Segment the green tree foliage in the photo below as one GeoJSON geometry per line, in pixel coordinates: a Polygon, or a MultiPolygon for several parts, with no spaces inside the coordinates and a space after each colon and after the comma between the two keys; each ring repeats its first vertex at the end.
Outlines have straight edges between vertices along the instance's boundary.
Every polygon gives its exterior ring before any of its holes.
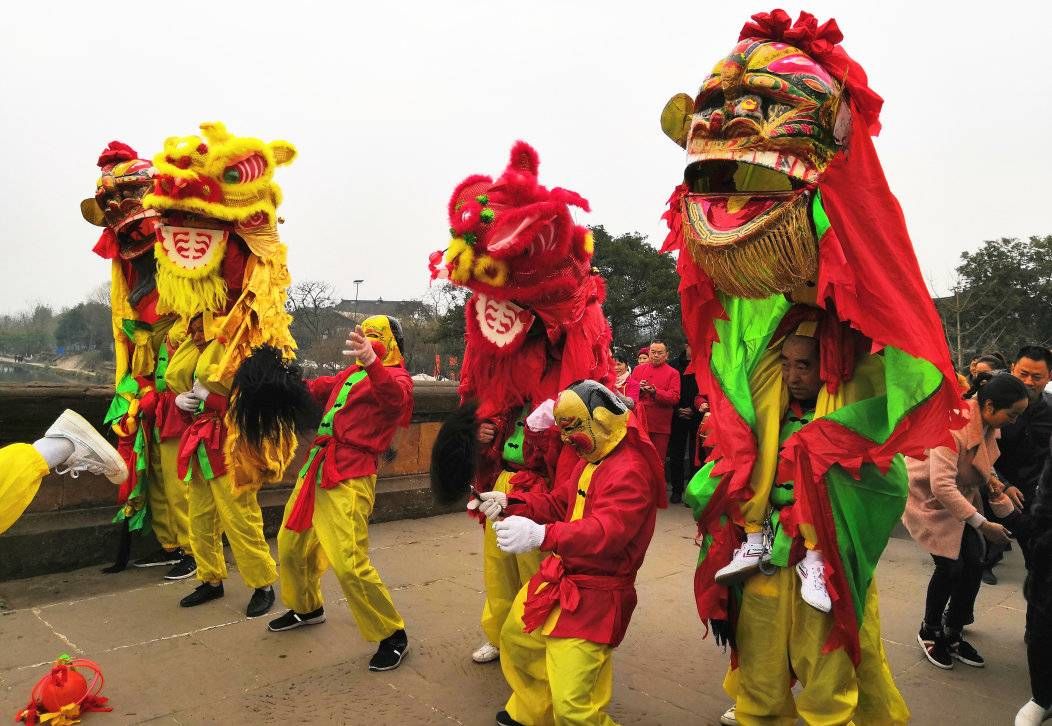
{"type": "Polygon", "coordinates": [[[88,301],[77,305],[64,311],[56,317],[56,323],[54,327],[54,343],[66,353],[93,351],[112,351],[113,344],[111,315],[109,306],[95,301],[88,301]]]}
{"type": "Polygon", "coordinates": [[[614,237],[600,225],[592,228],[595,244],[593,264],[606,280],[607,294],[604,310],[613,331],[615,350],[628,356],[630,363],[634,363],[636,351],[654,339],[664,340],[674,354],[684,346],[678,290],[679,281],[673,257],[661,253],[647,242],[646,237],[638,233],[624,234],[614,237]]]}
{"type": "Polygon", "coordinates": [[[1052,346],[1052,235],[1024,240],[1005,238],[987,241],[975,252],[964,252],[957,270],[957,279],[949,295],[936,299],[955,363],[962,369],[973,356],[988,352],[1001,352],[1010,359],[1022,345],[1033,343],[1052,346]]]}

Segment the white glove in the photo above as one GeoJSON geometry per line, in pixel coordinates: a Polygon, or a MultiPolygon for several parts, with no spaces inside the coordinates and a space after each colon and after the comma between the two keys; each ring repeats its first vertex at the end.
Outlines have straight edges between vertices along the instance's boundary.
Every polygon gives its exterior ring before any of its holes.
{"type": "Polygon", "coordinates": [[[537,523],[530,519],[520,516],[510,516],[500,521],[494,522],[493,527],[499,548],[506,553],[513,554],[520,554],[538,549],[545,538],[545,526],[537,523]]]}
{"type": "Polygon", "coordinates": [[[198,398],[192,391],[176,395],[175,405],[181,410],[186,412],[193,413],[197,411],[202,399],[198,398]]]}
{"type": "Polygon", "coordinates": [[[477,497],[472,498],[467,505],[468,510],[478,510],[491,521],[497,519],[503,512],[508,503],[507,496],[505,493],[497,491],[481,492],[477,497]]]}
{"type": "Polygon", "coordinates": [[[206,400],[210,392],[204,384],[200,380],[196,379],[190,392],[201,401],[206,400]]]}
{"type": "Polygon", "coordinates": [[[548,399],[539,405],[527,417],[526,422],[531,431],[538,432],[546,430],[555,425],[554,408],[555,403],[554,399],[548,399]]]}

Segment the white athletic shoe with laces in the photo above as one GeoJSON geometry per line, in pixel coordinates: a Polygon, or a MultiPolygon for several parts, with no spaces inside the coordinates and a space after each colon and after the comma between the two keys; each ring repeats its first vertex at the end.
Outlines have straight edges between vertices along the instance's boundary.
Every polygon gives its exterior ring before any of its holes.
{"type": "Polygon", "coordinates": [[[714,579],[718,584],[726,585],[738,582],[747,578],[759,570],[764,560],[769,554],[764,544],[746,541],[740,547],[735,550],[731,562],[716,572],[714,579]]]}
{"type": "Polygon", "coordinates": [[[45,434],[45,438],[64,438],[73,445],[74,451],[64,462],[55,467],[56,474],[68,474],[75,479],[83,471],[105,476],[113,483],[118,485],[124,482],[128,475],[127,467],[118,453],[92,425],[76,412],[66,409],[55,421],[45,434]]]}
{"type": "Polygon", "coordinates": [[[736,718],[736,706],[733,705],[726,710],[719,720],[719,723],[723,726],[737,726],[738,722],[736,718]]]}
{"type": "Polygon", "coordinates": [[[499,658],[499,648],[488,641],[484,641],[471,655],[473,661],[480,664],[491,662],[499,658]]]}
{"type": "Polygon", "coordinates": [[[800,561],[795,568],[801,582],[800,593],[802,601],[822,612],[827,613],[831,611],[831,600],[825,584],[824,575],[824,566],[821,560],[810,561],[806,559],[800,561]]]}

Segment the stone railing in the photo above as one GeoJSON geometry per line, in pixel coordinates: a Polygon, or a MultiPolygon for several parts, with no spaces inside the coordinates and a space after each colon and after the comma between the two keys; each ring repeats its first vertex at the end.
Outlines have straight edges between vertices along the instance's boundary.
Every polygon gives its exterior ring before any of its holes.
{"type": "MultiPolygon", "coordinates": [[[[109,523],[116,511],[114,486],[104,478],[83,473],[78,479],[52,474],[45,478],[39,492],[24,516],[0,540],[0,580],[71,569],[101,563],[112,557],[116,546],[115,527],[109,523]]],[[[457,401],[454,384],[417,382],[414,394],[414,411],[410,427],[399,431],[392,445],[393,456],[381,461],[373,521],[427,516],[456,509],[437,507],[432,501],[427,483],[431,448],[441,422],[456,405],[457,401]]],[[[106,386],[57,384],[0,385],[0,446],[16,442],[31,442],[40,437],[59,413],[66,408],[72,408],[102,429],[101,422],[112,398],[112,388],[106,386]]],[[[301,442],[296,462],[290,467],[282,484],[262,489],[260,495],[268,537],[275,533],[288,495],[309,447],[309,440],[301,442]]],[[[151,538],[137,538],[136,553],[156,545],[151,538]]]]}

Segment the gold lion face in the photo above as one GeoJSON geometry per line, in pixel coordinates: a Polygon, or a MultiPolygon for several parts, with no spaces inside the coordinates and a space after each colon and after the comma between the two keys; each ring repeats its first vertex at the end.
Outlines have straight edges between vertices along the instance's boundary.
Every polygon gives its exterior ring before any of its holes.
{"type": "Polygon", "coordinates": [[[812,217],[815,183],[836,152],[845,144],[849,118],[840,83],[804,52],[784,42],[744,39],[713,68],[694,99],[682,93],[669,101],[662,115],[663,130],[688,151],[684,182],[688,190],[681,200],[685,239],[692,257],[713,280],[717,288],[736,296],[755,298],[791,291],[814,279],[817,273],[817,241],[812,217]]]}

